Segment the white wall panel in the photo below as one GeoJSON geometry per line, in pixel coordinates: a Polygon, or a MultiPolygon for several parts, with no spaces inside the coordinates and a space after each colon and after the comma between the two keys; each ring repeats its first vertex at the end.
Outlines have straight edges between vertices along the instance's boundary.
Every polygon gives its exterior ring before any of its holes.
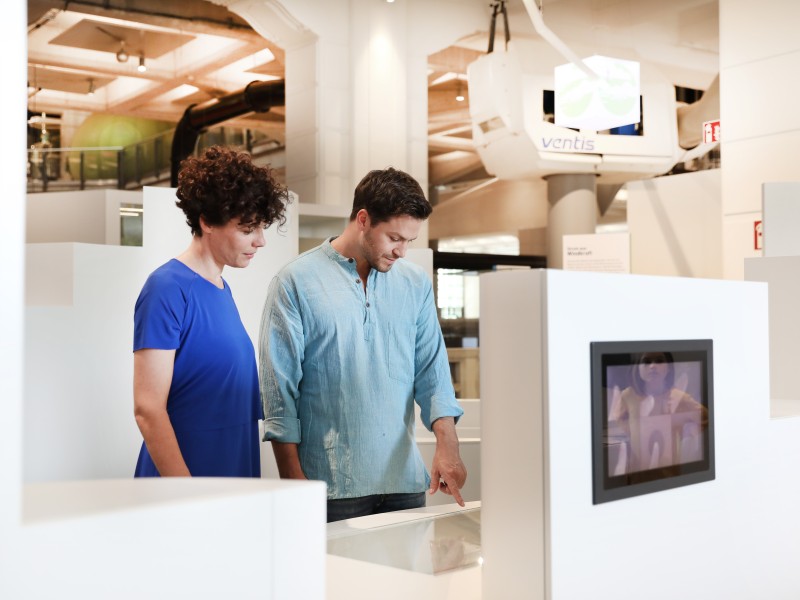
{"type": "MultiPolygon", "coordinates": [[[[29,246],[30,298],[37,303],[26,312],[25,428],[24,476],[26,481],[58,481],[132,476],[141,439],[133,417],[132,382],[132,333],[134,304],[148,273],[186,249],[192,238],[182,211],[175,206],[175,190],[170,188],[144,188],[144,246],[140,248],[84,244],[49,244],[29,246]],[[46,296],[54,298],[48,305],[46,296]]],[[[281,230],[275,224],[267,231],[266,242],[247,269],[226,269],[223,274],[230,286],[245,328],[257,349],[261,314],[269,282],[277,270],[297,254],[298,225],[296,196],[287,211],[288,221],[281,230]]]]}
{"type": "Polygon", "coordinates": [[[745,0],[726,0],[719,3],[720,19],[720,78],[723,176],[722,189],[724,223],[723,227],[724,277],[734,279],[743,277],[743,259],[757,254],[750,245],[746,221],[761,210],[761,187],[764,183],[797,180],[797,163],[794,150],[800,143],[800,120],[791,99],[800,91],[795,73],[800,59],[800,39],[796,31],[800,16],[800,3],[784,0],[765,0],[756,5],[745,0]]]}
{"type": "MultiPolygon", "coordinates": [[[[770,391],[772,399],[800,401],[800,379],[797,372],[800,361],[800,310],[800,256],[752,258],[745,261],[745,278],[750,281],[768,282],[769,288],[769,346],[770,368],[770,391]]],[[[771,411],[776,414],[779,410],[776,405],[771,411]]],[[[794,414],[800,414],[799,408],[794,414]]]]}
{"type": "MultiPolygon", "coordinates": [[[[798,179],[797,161],[793,149],[800,146],[800,129],[734,143],[724,143],[723,152],[723,168],[722,191],[724,202],[724,214],[729,215],[746,212],[761,211],[762,193],[761,185],[766,182],[794,181],[798,179]]],[[[743,115],[739,118],[749,118],[743,115]]]]}
{"type": "Polygon", "coordinates": [[[719,25],[720,35],[719,54],[720,66],[722,70],[770,57],[797,51],[798,47],[797,25],[800,21],[800,4],[792,0],[763,0],[756,5],[750,0],[721,0],[719,25]]]}
{"type": "Polygon", "coordinates": [[[481,401],[481,494],[482,506],[481,521],[483,569],[483,598],[526,598],[537,600],[546,598],[548,547],[550,537],[548,511],[548,468],[546,456],[546,358],[543,352],[546,334],[543,322],[545,285],[542,271],[507,271],[480,275],[481,401]]]}
{"type": "Polygon", "coordinates": [[[642,274],[713,278],[722,278],[722,219],[721,172],[717,169],[628,183],[627,219],[631,242],[631,269],[633,273],[642,274]]]}
{"type": "Polygon", "coordinates": [[[31,243],[76,242],[100,244],[119,244],[119,204],[124,203],[141,203],[141,193],[115,190],[87,190],[83,191],[55,192],[28,194],[26,204],[26,242],[31,243]]]}
{"type": "Polygon", "coordinates": [[[726,215],[723,219],[723,271],[725,279],[733,279],[740,280],[744,278],[744,260],[761,256],[761,250],[755,249],[755,223],[763,218],[760,212],[751,212],[742,214],[726,215]]]}
{"type": "Polygon", "coordinates": [[[763,185],[763,254],[768,257],[785,256],[800,256],[800,200],[800,182],[768,182],[763,185]]]}
{"type": "MultiPolygon", "coordinates": [[[[730,142],[800,129],[800,111],[796,110],[796,99],[800,94],[800,79],[794,76],[800,63],[800,47],[791,51],[765,59],[746,63],[724,71],[725,91],[726,101],[736,102],[736,111],[758,117],[749,119],[734,118],[726,119],[722,124],[724,140],[730,142]]],[[[800,22],[800,10],[792,26],[794,30],[800,22]]]]}

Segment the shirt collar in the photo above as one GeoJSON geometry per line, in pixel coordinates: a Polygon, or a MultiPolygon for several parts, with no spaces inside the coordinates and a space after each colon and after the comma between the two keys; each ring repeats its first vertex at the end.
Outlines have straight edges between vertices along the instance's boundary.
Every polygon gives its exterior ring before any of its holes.
{"type": "Polygon", "coordinates": [[[345,257],[334,248],[331,243],[337,236],[329,238],[322,243],[322,248],[326,255],[332,260],[341,264],[351,264],[355,267],[355,259],[345,257]]]}

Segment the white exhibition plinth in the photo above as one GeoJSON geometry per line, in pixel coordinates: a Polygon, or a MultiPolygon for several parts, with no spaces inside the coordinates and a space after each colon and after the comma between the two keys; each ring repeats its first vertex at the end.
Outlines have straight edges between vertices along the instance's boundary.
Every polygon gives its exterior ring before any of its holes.
{"type": "Polygon", "coordinates": [[[795,465],[800,451],[800,418],[770,419],[767,286],[761,283],[538,270],[489,273],[481,276],[481,423],[483,599],[532,599],[657,600],[719,598],[730,600],[796,600],[800,595],[800,517],[800,472],[795,465]],[[713,339],[716,480],[597,505],[592,504],[592,478],[590,342],[665,339],[713,339]]]}

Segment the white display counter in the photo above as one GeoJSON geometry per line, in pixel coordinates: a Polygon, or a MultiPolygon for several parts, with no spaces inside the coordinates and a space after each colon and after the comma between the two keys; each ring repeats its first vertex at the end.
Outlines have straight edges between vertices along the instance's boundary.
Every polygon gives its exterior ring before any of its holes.
{"type": "Polygon", "coordinates": [[[374,515],[328,524],[327,600],[401,600],[431,598],[439,600],[476,600],[481,599],[480,502],[468,502],[464,508],[452,504],[374,515]]]}

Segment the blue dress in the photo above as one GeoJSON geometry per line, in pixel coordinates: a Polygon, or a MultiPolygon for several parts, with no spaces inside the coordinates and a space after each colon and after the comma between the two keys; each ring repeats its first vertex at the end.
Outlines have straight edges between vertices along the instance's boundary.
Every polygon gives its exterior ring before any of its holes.
{"type": "MultiPolygon", "coordinates": [[[[177,260],[172,259],[149,276],[136,302],[134,318],[134,351],[147,348],[176,350],[172,380],[167,401],[167,411],[185,462],[192,476],[260,477],[260,460],[258,422],[262,415],[254,348],[242,323],[227,282],[221,290],[177,260]]],[[[143,442],[135,471],[135,477],[160,476],[143,442]]]]}

